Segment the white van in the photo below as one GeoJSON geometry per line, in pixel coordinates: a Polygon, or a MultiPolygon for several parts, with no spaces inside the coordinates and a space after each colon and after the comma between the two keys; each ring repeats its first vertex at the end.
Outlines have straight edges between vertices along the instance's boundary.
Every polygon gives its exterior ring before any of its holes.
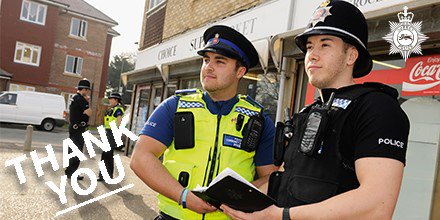
{"type": "Polygon", "coordinates": [[[0,122],[27,124],[36,125],[38,129],[41,129],[47,131],[52,131],[55,126],[63,126],[66,122],[65,118],[66,112],[66,104],[63,96],[54,94],[26,91],[6,91],[0,93],[0,122]]]}

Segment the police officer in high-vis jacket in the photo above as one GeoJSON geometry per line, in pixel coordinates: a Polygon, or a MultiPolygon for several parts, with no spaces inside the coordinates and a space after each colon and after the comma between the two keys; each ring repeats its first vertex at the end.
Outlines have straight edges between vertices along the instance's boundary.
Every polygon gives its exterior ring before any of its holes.
{"type": "Polygon", "coordinates": [[[284,163],[284,172],[277,172],[270,176],[269,193],[278,203],[259,212],[245,213],[234,210],[224,205],[220,208],[235,219],[391,219],[397,201],[402,180],[409,133],[409,120],[397,101],[398,92],[394,88],[378,83],[355,84],[354,79],[367,75],[372,70],[372,59],[366,48],[368,40],[368,29],[366,21],[360,10],[347,1],[324,1],[314,12],[306,30],[296,38],[296,44],[305,54],[305,68],[310,83],[318,89],[320,96],[315,102],[292,116],[290,126],[293,134],[286,148],[283,142],[275,147],[275,163],[284,163]]]}
{"type": "MultiPolygon", "coordinates": [[[[114,165],[114,161],[113,157],[114,151],[117,147],[111,128],[110,123],[115,122],[118,128],[120,124],[124,113],[124,108],[122,102],[121,103],[122,98],[119,93],[114,92],[108,97],[109,101],[109,108],[106,112],[104,118],[104,126],[106,131],[106,135],[110,145],[111,149],[107,152],[103,151],[101,156],[101,160],[104,161],[105,166],[108,174],[110,178],[113,178],[114,165]]],[[[98,181],[102,181],[104,180],[101,172],[99,172],[98,181]]]]}
{"type": "MultiPolygon", "coordinates": [[[[82,135],[88,125],[89,118],[92,113],[90,106],[90,99],[88,95],[90,90],[90,82],[85,78],[79,81],[77,88],[77,93],[72,99],[69,110],[69,122],[70,120],[69,129],[69,137],[78,148],[81,152],[83,150],[84,142],[82,135]]],[[[75,157],[69,160],[69,166],[66,168],[65,173],[69,179],[72,175],[78,168],[80,163],[79,158],[75,157]]],[[[77,176],[78,180],[82,180],[84,176],[77,176]]],[[[68,153],[72,153],[72,151],[69,147],[68,153]]]]}
{"type": "Polygon", "coordinates": [[[235,171],[259,188],[267,179],[269,174],[278,169],[273,164],[272,156],[274,131],[274,124],[264,112],[262,106],[247,96],[237,95],[239,80],[253,67],[259,62],[258,54],[251,42],[238,32],[228,26],[216,25],[207,29],[204,34],[205,47],[197,53],[202,56],[202,65],[200,73],[200,79],[204,92],[196,89],[179,91],[159,105],[145,124],[132,156],[131,167],[138,176],[150,187],[158,192],[160,215],[155,219],[228,219],[226,215],[195,195],[190,190],[198,185],[206,186],[223,170],[228,167],[235,171]],[[163,164],[158,158],[163,154],[163,164]],[[256,173],[259,178],[254,180],[256,173]]]}

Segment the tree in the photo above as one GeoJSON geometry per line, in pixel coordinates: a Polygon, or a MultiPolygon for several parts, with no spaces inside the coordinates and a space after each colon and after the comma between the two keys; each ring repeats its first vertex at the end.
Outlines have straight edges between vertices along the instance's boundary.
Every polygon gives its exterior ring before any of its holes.
{"type": "Polygon", "coordinates": [[[133,89],[133,85],[129,84],[125,86],[122,82],[120,77],[122,73],[130,71],[135,68],[136,57],[136,53],[123,53],[119,55],[115,55],[112,59],[109,66],[108,73],[108,83],[106,89],[106,97],[108,97],[111,92],[118,92],[122,91],[122,99],[125,104],[130,104],[131,98],[131,92],[133,89]],[[119,87],[123,87],[120,90],[119,87]]]}

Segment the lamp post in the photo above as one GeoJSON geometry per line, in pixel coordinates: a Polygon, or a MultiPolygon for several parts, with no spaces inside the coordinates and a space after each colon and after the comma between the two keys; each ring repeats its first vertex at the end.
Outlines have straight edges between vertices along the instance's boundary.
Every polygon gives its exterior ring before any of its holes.
{"type": "Polygon", "coordinates": [[[128,57],[122,57],[121,55],[121,63],[122,61],[121,67],[119,79],[118,86],[118,92],[121,93],[122,93],[121,80],[121,76],[123,72],[124,62],[127,58],[128,57]]]}

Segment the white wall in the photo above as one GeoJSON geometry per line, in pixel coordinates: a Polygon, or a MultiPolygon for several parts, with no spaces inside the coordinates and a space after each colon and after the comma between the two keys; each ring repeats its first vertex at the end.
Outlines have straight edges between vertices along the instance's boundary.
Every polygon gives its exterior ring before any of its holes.
{"type": "Polygon", "coordinates": [[[438,159],[440,143],[440,102],[429,97],[413,98],[403,103],[402,107],[410,119],[410,131],[407,155],[407,160],[405,169],[403,182],[399,198],[394,215],[394,219],[402,220],[409,219],[414,219],[427,220],[430,216],[438,164],[438,159]]]}

